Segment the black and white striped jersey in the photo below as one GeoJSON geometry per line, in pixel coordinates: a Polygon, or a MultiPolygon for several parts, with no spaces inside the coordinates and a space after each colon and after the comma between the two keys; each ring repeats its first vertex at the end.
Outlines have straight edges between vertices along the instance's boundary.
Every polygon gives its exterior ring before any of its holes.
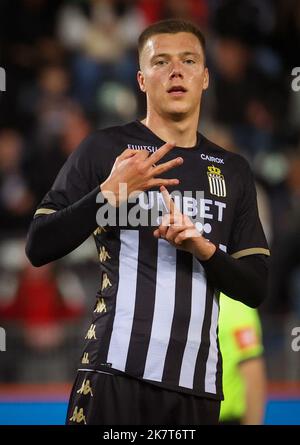
{"type": "MultiPolygon", "coordinates": [[[[98,226],[94,233],[100,268],[99,281],[93,315],[85,337],[85,346],[78,368],[95,370],[111,373],[122,373],[169,389],[218,399],[222,399],[222,363],[218,341],[219,295],[212,282],[208,282],[200,261],[189,253],[176,249],[165,240],[154,238],[153,232],[164,204],[158,188],[138,194],[135,202],[131,203],[126,210],[128,218],[125,223],[117,217],[116,224],[99,224],[99,213],[105,204],[100,205],[97,215],[98,226]],[[134,208],[136,216],[146,215],[147,224],[133,224],[129,217],[134,208]]],[[[242,157],[222,149],[198,134],[196,146],[191,148],[176,147],[159,162],[164,162],[179,156],[183,157],[184,163],[161,176],[180,179],[180,185],[168,188],[177,206],[194,221],[198,229],[219,248],[236,258],[258,253],[268,255],[268,249],[258,216],[254,183],[248,164],[242,157]]],[[[59,210],[76,202],[98,186],[108,177],[116,157],[126,148],[153,152],[165,143],[141,123],[136,121],[126,125],[100,130],[89,136],[69,158],[58,175],[52,187],[39,206],[36,213],[41,214],[59,210]]],[[[74,221],[74,224],[84,224],[84,221],[74,221]]]]}

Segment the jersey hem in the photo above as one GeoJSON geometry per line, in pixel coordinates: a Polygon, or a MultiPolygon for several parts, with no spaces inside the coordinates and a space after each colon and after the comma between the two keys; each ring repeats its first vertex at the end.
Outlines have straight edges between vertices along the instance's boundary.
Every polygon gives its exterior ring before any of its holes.
{"type": "Polygon", "coordinates": [[[121,376],[138,380],[167,390],[183,393],[194,396],[212,399],[220,401],[225,399],[223,393],[216,394],[198,390],[186,388],[169,384],[165,382],[159,382],[142,378],[140,377],[134,376],[125,372],[112,368],[108,368],[107,366],[103,367],[97,366],[99,367],[93,367],[85,368],[79,367],[76,371],[86,371],[101,372],[115,376],[121,376]]]}

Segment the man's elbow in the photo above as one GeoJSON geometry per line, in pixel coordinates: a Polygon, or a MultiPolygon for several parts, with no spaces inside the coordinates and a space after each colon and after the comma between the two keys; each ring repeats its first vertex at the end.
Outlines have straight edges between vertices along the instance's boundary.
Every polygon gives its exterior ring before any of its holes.
{"type": "Polygon", "coordinates": [[[46,264],[45,258],[42,257],[41,252],[39,252],[39,249],[33,246],[31,242],[27,242],[25,249],[25,251],[26,255],[30,262],[34,267],[40,267],[46,264]]]}
{"type": "Polygon", "coordinates": [[[267,296],[268,290],[267,280],[264,282],[256,283],[249,291],[245,297],[245,301],[243,301],[246,305],[252,308],[257,308],[263,303],[267,296]]]}
{"type": "Polygon", "coordinates": [[[255,298],[247,299],[245,302],[246,305],[252,308],[257,308],[261,305],[264,300],[264,296],[255,296],[255,298]]]}
{"type": "Polygon", "coordinates": [[[32,221],[28,234],[26,243],[25,250],[26,255],[30,262],[33,266],[38,267],[45,265],[49,262],[46,257],[45,253],[41,247],[43,244],[43,240],[42,242],[43,237],[39,229],[36,225],[36,221],[32,221]]]}
{"type": "Polygon", "coordinates": [[[245,301],[242,301],[250,307],[255,308],[259,307],[264,301],[267,298],[269,285],[269,263],[268,258],[259,258],[259,263],[255,264],[255,269],[252,274],[250,278],[247,282],[248,283],[246,292],[243,297],[245,301]]]}

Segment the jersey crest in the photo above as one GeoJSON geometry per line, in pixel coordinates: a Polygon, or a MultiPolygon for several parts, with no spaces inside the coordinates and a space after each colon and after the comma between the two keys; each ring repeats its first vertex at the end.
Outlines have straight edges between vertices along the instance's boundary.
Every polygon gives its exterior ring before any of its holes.
{"type": "Polygon", "coordinates": [[[209,183],[210,191],[211,194],[220,197],[226,197],[226,188],[225,179],[223,175],[221,173],[221,169],[217,167],[213,166],[208,166],[208,169],[207,174],[209,183]]]}

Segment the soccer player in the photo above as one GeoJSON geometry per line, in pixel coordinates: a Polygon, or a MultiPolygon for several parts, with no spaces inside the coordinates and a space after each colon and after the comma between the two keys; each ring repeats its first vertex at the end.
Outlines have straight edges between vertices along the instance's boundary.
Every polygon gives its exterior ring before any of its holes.
{"type": "Polygon", "coordinates": [[[214,424],[218,422],[222,389],[222,366],[217,335],[220,290],[251,306],[259,305],[266,293],[267,261],[269,251],[258,216],[254,183],[248,164],[241,156],[228,152],[209,141],[197,131],[202,93],[209,85],[209,76],[205,61],[205,40],[198,27],[181,20],[167,20],[150,25],[139,38],[140,69],[137,75],[138,82],[147,99],[146,118],[125,125],[97,131],[89,136],[69,158],[38,208],[29,231],[26,252],[32,263],[38,266],[62,257],[80,245],[90,234],[94,234],[100,264],[99,285],[92,320],[85,337],[86,342],[70,399],[67,417],[68,424],[214,424]],[[116,224],[110,216],[108,225],[103,222],[112,209],[117,209],[116,224]],[[147,212],[148,224],[134,223],[147,212]],[[128,216],[124,224],[124,210],[128,216]]]}

